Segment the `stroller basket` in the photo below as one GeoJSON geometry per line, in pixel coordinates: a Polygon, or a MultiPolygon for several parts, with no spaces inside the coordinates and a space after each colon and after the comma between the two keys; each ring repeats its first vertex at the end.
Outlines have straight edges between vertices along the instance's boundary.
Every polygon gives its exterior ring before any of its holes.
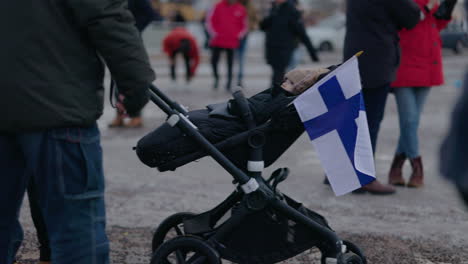
{"type": "MultiPolygon", "coordinates": [[[[237,230],[226,238],[223,249],[220,252],[224,258],[237,263],[274,263],[288,259],[302,252],[315,246],[322,246],[317,234],[308,227],[290,220],[287,216],[279,214],[272,208],[266,208],[266,210],[257,212],[245,218],[237,230]]],[[[325,228],[331,229],[324,217],[306,208],[299,203],[284,195],[285,200],[288,205],[302,213],[325,228]]],[[[234,207],[231,212],[235,214],[236,207],[234,207]]]]}

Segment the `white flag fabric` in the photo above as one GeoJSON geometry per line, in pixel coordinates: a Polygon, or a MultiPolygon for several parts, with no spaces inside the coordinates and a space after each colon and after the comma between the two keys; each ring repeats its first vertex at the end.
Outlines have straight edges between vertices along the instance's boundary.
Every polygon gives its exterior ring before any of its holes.
{"type": "Polygon", "coordinates": [[[293,102],[308,134],[315,148],[333,190],[337,196],[344,195],[365,185],[375,180],[375,170],[373,154],[368,127],[366,114],[361,89],[361,82],[359,73],[357,56],[354,56],[330,73],[299,96],[293,102]]]}

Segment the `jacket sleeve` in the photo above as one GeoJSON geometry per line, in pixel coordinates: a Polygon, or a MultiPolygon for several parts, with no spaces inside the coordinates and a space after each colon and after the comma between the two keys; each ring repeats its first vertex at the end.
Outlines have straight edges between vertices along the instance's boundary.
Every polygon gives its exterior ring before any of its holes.
{"type": "Polygon", "coordinates": [[[439,31],[440,31],[446,28],[451,21],[451,20],[440,19],[436,19],[436,24],[439,31]]]}
{"type": "Polygon", "coordinates": [[[402,28],[411,29],[417,25],[421,18],[421,12],[422,12],[417,3],[414,2],[414,0],[393,0],[389,1],[385,1],[389,12],[394,21],[400,29],[402,28]]]}
{"type": "Polygon", "coordinates": [[[295,34],[301,41],[305,46],[313,62],[318,62],[319,60],[316,49],[314,48],[308,35],[305,29],[300,13],[296,10],[292,9],[292,15],[291,15],[289,23],[295,34]]]}
{"type": "Polygon", "coordinates": [[[438,18],[435,16],[434,15],[437,11],[439,7],[439,5],[433,7],[432,10],[429,10],[427,6],[427,5],[429,2],[429,0],[417,0],[417,3],[421,9],[424,14],[424,19],[428,19],[428,17],[433,17],[433,20],[434,18],[438,30],[440,31],[443,29],[450,23],[451,19],[447,20],[448,19],[442,19],[438,18]]]}
{"type": "Polygon", "coordinates": [[[210,10],[209,11],[206,17],[205,23],[205,27],[211,37],[215,36],[218,31],[217,26],[219,24],[217,20],[218,20],[217,10],[218,10],[217,6],[216,6],[210,10]]]}
{"type": "Polygon", "coordinates": [[[450,1],[445,1],[439,6],[434,10],[433,15],[436,19],[436,24],[439,31],[440,31],[447,27],[447,25],[451,22],[452,18],[452,14],[456,4],[457,0],[454,0],[450,1]],[[439,13],[439,8],[441,8],[445,11],[444,15],[439,13]]]}
{"type": "Polygon", "coordinates": [[[244,8],[243,16],[240,19],[240,31],[238,35],[239,39],[243,38],[247,33],[249,29],[249,19],[248,14],[246,9],[244,8]]]}
{"type": "Polygon", "coordinates": [[[269,10],[269,14],[265,17],[259,22],[259,26],[260,30],[265,31],[269,30],[272,24],[273,17],[274,17],[276,12],[275,11],[275,7],[273,7],[269,10]]]}
{"type": "Polygon", "coordinates": [[[137,29],[134,24],[134,20],[127,6],[127,1],[123,0],[65,0],[72,14],[73,19],[82,32],[87,36],[106,63],[119,89],[119,92],[129,98],[136,97],[140,98],[146,96],[147,89],[155,78],[155,75],[150,65],[148,55],[143,45],[141,37],[137,29]]]}

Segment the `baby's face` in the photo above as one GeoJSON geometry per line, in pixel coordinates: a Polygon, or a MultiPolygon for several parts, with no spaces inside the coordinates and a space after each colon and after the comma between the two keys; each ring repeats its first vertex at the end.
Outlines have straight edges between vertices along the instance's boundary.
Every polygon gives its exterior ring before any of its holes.
{"type": "Polygon", "coordinates": [[[293,82],[286,78],[284,82],[281,85],[282,88],[287,91],[291,93],[293,93],[294,89],[294,85],[293,82]]]}

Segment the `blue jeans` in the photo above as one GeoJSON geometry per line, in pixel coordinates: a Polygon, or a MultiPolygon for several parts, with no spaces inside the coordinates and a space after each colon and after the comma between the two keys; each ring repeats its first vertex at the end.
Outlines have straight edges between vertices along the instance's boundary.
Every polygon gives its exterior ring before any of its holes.
{"type": "Polygon", "coordinates": [[[409,158],[415,158],[419,156],[418,128],[421,114],[428,94],[430,89],[429,87],[399,87],[394,89],[399,115],[400,133],[396,154],[400,154],[404,153],[409,158]]]}
{"type": "Polygon", "coordinates": [[[366,112],[368,123],[371,142],[374,154],[375,153],[377,144],[378,134],[380,127],[381,121],[383,120],[386,103],[389,91],[390,91],[390,84],[387,84],[380,87],[368,88],[363,87],[362,91],[365,104],[366,112]]]}
{"type": "Polygon", "coordinates": [[[104,179],[102,164],[102,150],[100,144],[100,136],[97,125],[86,128],[63,128],[37,132],[10,134],[0,133],[0,213],[0,263],[11,264],[23,239],[23,232],[18,219],[22,202],[29,180],[34,180],[37,188],[37,198],[46,226],[50,241],[52,253],[52,263],[69,264],[80,264],[84,263],[105,264],[109,262],[109,245],[105,230],[104,179]]]}

